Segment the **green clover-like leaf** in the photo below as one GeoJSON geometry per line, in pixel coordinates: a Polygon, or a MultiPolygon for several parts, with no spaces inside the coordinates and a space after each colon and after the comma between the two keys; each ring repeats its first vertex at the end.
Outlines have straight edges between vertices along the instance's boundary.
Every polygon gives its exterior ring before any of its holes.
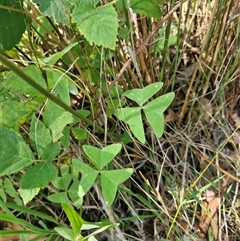
{"type": "Polygon", "coordinates": [[[141,114],[141,107],[125,107],[127,108],[117,109],[115,113],[115,114],[119,120],[123,121],[128,124],[130,129],[134,135],[140,142],[144,143],[145,141],[145,135],[142,121],[141,114]]]}
{"type": "Polygon", "coordinates": [[[148,100],[156,93],[162,88],[163,84],[162,82],[157,82],[155,83],[149,84],[149,85],[141,89],[132,89],[127,91],[123,93],[123,95],[130,99],[134,101],[140,106],[141,106],[148,100]]]}
{"type": "Polygon", "coordinates": [[[173,92],[169,93],[168,93],[159,97],[147,104],[148,105],[143,106],[143,110],[146,116],[148,121],[154,132],[157,137],[161,137],[163,133],[164,129],[164,120],[163,113],[169,106],[172,102],[175,96],[173,92]]]}
{"type": "Polygon", "coordinates": [[[83,149],[86,154],[90,159],[93,164],[99,169],[97,170],[102,170],[108,163],[112,161],[114,157],[118,154],[122,146],[118,143],[119,144],[113,144],[106,147],[102,149],[97,148],[92,146],[86,145],[83,146],[83,149]]]}
{"type": "Polygon", "coordinates": [[[102,171],[101,174],[101,183],[103,196],[108,206],[111,206],[115,198],[117,190],[118,185],[122,183],[128,179],[132,174],[133,173],[133,169],[129,168],[125,169],[115,170],[106,171],[102,171]]]}
{"type": "Polygon", "coordinates": [[[90,189],[95,181],[97,177],[99,172],[88,165],[84,163],[79,160],[75,159],[72,160],[73,168],[79,171],[82,175],[80,183],[79,182],[78,195],[79,197],[83,197],[90,189]]]}

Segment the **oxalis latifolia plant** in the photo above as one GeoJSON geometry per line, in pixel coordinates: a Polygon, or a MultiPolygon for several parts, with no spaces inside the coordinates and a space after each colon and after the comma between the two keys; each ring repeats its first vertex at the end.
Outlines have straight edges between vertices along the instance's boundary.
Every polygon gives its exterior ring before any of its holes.
{"type": "Polygon", "coordinates": [[[166,94],[158,97],[146,104],[145,103],[155,94],[162,88],[163,84],[162,82],[157,82],[151,84],[147,86],[142,89],[135,89],[129,90],[123,93],[124,96],[132,100],[137,103],[140,107],[130,107],[120,108],[116,110],[115,114],[118,119],[128,124],[130,129],[134,135],[141,143],[145,143],[146,139],[145,140],[145,135],[141,111],[143,110],[148,122],[150,125],[153,131],[157,137],[161,137],[163,133],[164,129],[164,121],[163,112],[169,107],[172,102],[174,98],[174,93],[172,92],[166,94]]]}

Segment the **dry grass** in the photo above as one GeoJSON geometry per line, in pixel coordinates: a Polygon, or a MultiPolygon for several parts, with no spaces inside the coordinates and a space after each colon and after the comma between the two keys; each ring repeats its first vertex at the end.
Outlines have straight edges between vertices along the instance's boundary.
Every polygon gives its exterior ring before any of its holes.
{"type": "MultiPolygon", "coordinates": [[[[125,154],[127,164],[131,159],[131,165],[135,167],[136,173],[130,185],[131,190],[137,195],[141,195],[145,201],[137,199],[134,195],[128,202],[127,212],[122,210],[115,211],[115,215],[122,217],[134,216],[138,215],[140,220],[132,220],[132,228],[126,229],[122,228],[122,232],[131,233],[130,240],[140,240],[144,237],[148,240],[157,240],[164,238],[171,240],[239,240],[240,233],[239,180],[240,163],[239,154],[239,101],[239,46],[239,26],[240,21],[239,12],[240,6],[238,1],[196,1],[195,3],[185,2],[182,6],[181,12],[174,12],[172,22],[167,23],[166,27],[170,29],[169,33],[173,35],[177,32],[182,37],[177,46],[170,47],[156,58],[150,59],[152,46],[147,47],[145,51],[136,57],[141,76],[137,73],[139,78],[148,82],[158,81],[159,76],[163,76],[166,90],[172,87],[176,93],[175,101],[166,116],[166,132],[160,140],[151,135],[151,130],[146,130],[149,145],[142,146],[136,142],[131,151],[127,150],[125,154]],[[151,219],[140,218],[144,214],[154,214],[151,219]]],[[[147,32],[144,28],[143,20],[139,20],[138,32],[143,33],[147,32]]],[[[130,78],[134,75],[131,68],[127,70],[130,78]]],[[[119,207],[123,205],[121,200],[117,200],[119,207]]],[[[138,83],[134,77],[130,83],[138,83]]]]}

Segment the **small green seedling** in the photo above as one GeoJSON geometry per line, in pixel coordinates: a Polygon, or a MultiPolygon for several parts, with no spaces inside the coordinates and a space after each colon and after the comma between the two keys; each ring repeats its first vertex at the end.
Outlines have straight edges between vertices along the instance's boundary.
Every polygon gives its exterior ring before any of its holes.
{"type": "Polygon", "coordinates": [[[84,151],[88,157],[92,166],[86,164],[79,160],[75,159],[72,160],[73,167],[77,170],[82,174],[81,179],[78,190],[79,197],[83,197],[87,193],[94,183],[98,176],[100,176],[100,179],[103,197],[107,205],[111,206],[115,198],[117,190],[118,185],[125,181],[131,176],[133,172],[133,168],[127,168],[116,170],[107,170],[106,166],[110,163],[119,152],[121,148],[121,144],[113,144],[106,147],[101,150],[101,149],[87,145],[84,145],[83,148],[84,151]]]}
{"type": "Polygon", "coordinates": [[[149,85],[142,89],[135,89],[129,90],[123,93],[124,96],[136,102],[140,107],[129,107],[117,109],[115,113],[116,117],[120,120],[128,124],[130,129],[134,135],[140,142],[145,143],[146,140],[144,130],[141,114],[142,109],[148,121],[154,132],[157,137],[161,137],[163,133],[164,129],[164,118],[163,113],[169,106],[173,100],[175,96],[173,92],[168,93],[159,97],[144,105],[144,103],[148,100],[162,88],[163,84],[162,82],[156,82],[158,83],[153,83],[149,85]]]}

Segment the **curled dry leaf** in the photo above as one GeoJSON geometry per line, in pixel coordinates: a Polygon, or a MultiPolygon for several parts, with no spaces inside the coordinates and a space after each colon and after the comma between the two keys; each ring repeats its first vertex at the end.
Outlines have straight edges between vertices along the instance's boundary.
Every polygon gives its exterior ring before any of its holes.
{"type": "Polygon", "coordinates": [[[200,230],[200,231],[199,235],[203,238],[205,238],[208,230],[210,230],[216,240],[217,240],[219,231],[218,224],[218,220],[217,211],[220,204],[221,198],[224,194],[226,191],[226,187],[229,177],[227,177],[222,185],[221,192],[221,194],[217,196],[214,192],[210,190],[206,190],[205,194],[206,200],[202,202],[202,207],[199,226],[200,230]]]}
{"type": "Polygon", "coordinates": [[[203,207],[201,211],[200,223],[199,225],[200,231],[200,235],[203,239],[205,237],[208,230],[211,226],[211,230],[214,235],[218,233],[217,226],[218,228],[218,225],[216,213],[219,206],[220,201],[220,197],[215,196],[214,192],[212,191],[207,190],[206,193],[206,201],[203,201],[203,207]]]}

